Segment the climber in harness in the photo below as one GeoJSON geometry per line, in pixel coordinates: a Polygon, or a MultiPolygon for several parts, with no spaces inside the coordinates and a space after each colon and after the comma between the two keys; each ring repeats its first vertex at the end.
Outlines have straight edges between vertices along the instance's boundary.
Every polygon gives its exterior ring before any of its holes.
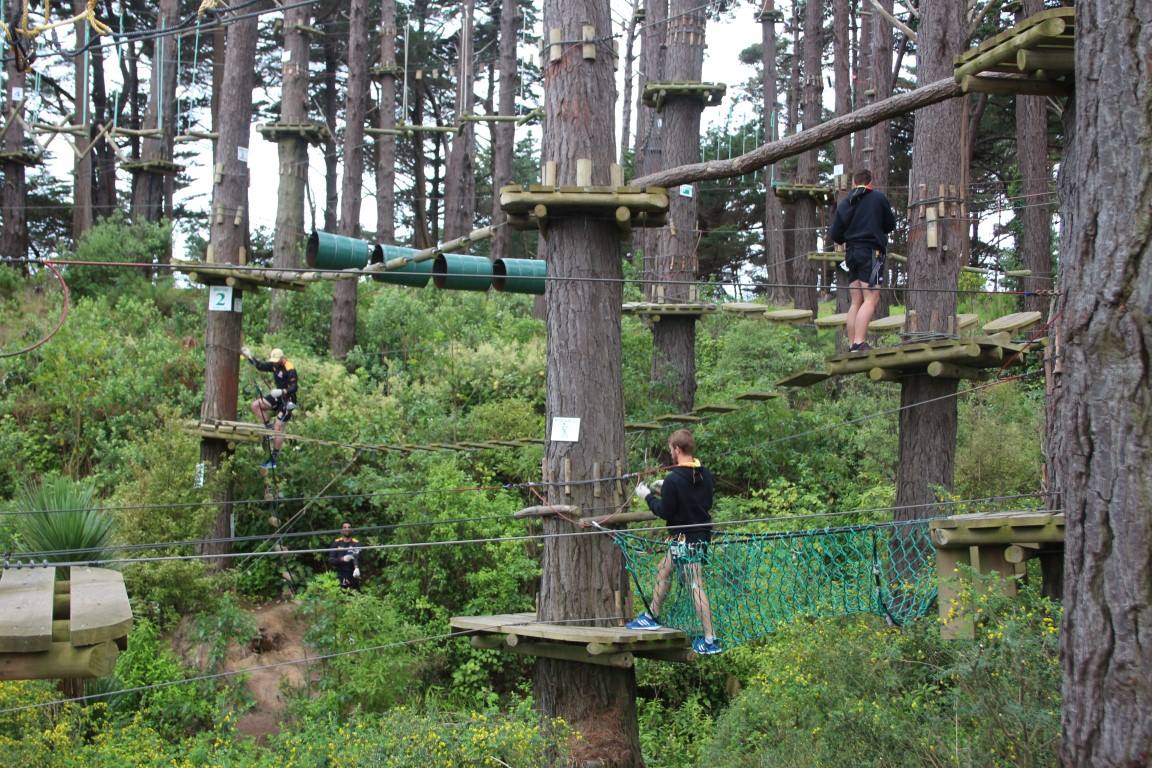
{"type": "Polygon", "coordinates": [[[343,522],[341,529],[341,536],[335,539],[328,557],[330,563],[336,571],[341,587],[347,589],[359,589],[361,584],[358,560],[361,548],[360,542],[352,536],[352,525],[348,522],[343,522]]]}
{"type": "Polygon", "coordinates": [[[695,458],[695,442],[691,431],[680,429],[669,436],[668,448],[674,465],[661,484],[661,492],[658,496],[644,482],[638,483],[635,493],[654,514],[666,521],[670,533],[669,550],[660,564],[656,583],[648,610],[626,624],[629,629],[656,630],[663,628],[658,619],[661,607],[668,593],[674,566],[691,592],[694,607],[705,634],[692,640],[694,653],[702,655],[721,653],[722,649],[716,637],[713,626],[710,605],[703,583],[703,567],[712,533],[710,510],[713,504],[714,480],[712,473],[695,458]]]}
{"type": "Polygon", "coordinates": [[[265,428],[274,429],[275,435],[269,458],[261,465],[261,469],[275,469],[283,441],[283,429],[297,405],[298,376],[295,367],[285,356],[281,349],[275,348],[271,350],[268,361],[262,361],[253,357],[250,349],[246,346],[241,348],[241,356],[249,361],[257,370],[273,374],[274,388],[252,402],[251,407],[253,413],[263,424],[265,428]]]}

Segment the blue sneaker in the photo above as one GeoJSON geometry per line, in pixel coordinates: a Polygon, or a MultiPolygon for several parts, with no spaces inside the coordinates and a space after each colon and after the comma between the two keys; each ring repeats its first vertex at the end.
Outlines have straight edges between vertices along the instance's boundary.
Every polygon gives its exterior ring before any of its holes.
{"type": "Polygon", "coordinates": [[[642,612],[633,620],[625,624],[625,628],[633,630],[656,630],[663,629],[662,625],[654,618],[646,612],[642,612]]]}
{"type": "Polygon", "coordinates": [[[721,653],[723,650],[717,639],[709,643],[704,637],[698,637],[693,640],[692,645],[693,651],[698,655],[711,655],[721,653]]]}
{"type": "Polygon", "coordinates": [[[266,470],[275,469],[277,465],[275,459],[270,458],[260,465],[260,468],[266,470]]]}

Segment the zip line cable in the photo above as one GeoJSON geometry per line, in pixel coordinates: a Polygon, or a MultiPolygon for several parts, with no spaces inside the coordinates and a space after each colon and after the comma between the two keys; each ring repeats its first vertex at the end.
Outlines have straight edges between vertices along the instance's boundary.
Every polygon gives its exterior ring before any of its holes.
{"type": "MultiPolygon", "coordinates": [[[[34,560],[46,557],[72,554],[79,555],[95,551],[104,552],[175,548],[185,546],[200,546],[208,544],[227,544],[270,540],[274,538],[304,538],[330,535],[340,533],[341,529],[318,529],[300,532],[200,539],[140,544],[109,545],[104,547],[5,553],[10,557],[30,558],[34,560]]],[[[858,515],[864,516],[881,513],[907,511],[931,507],[979,506],[1022,499],[1042,497],[1056,492],[1037,491],[997,496],[976,497],[906,505],[890,505],[814,513],[766,517],[762,520],[776,523],[831,518],[858,515]]],[[[356,534],[386,531],[407,528],[502,520],[515,520],[506,514],[467,518],[452,518],[440,520],[425,520],[370,526],[355,527],[356,534]]],[[[20,567],[42,567],[38,562],[20,567]]],[[[616,509],[614,505],[606,505],[601,509],[616,509]]]]}
{"type": "MultiPolygon", "coordinates": [[[[128,558],[82,559],[52,562],[45,566],[41,564],[22,565],[15,568],[120,566],[140,563],[181,562],[259,557],[270,557],[326,554],[332,551],[331,545],[317,548],[287,549],[247,552],[202,553],[186,555],[160,555],[128,558]]],[[[361,543],[360,552],[418,550],[439,547],[524,542],[610,534],[616,533],[613,529],[599,528],[502,536],[371,544],[361,543]]],[[[773,522],[790,519],[771,515],[765,515],[729,520],[714,520],[704,525],[722,527],[773,522]]],[[[662,522],[656,525],[629,528],[630,533],[667,533],[667,525],[662,522]]],[[[813,518],[820,519],[858,514],[855,510],[842,512],[814,514],[813,518]]],[[[605,505],[584,510],[589,511],[619,512],[621,505],[605,505]]],[[[943,506],[941,502],[920,505],[927,507],[943,506]]],[[[918,522],[939,517],[934,516],[927,518],[917,518],[918,522]]],[[[1049,512],[1058,513],[1063,509],[1056,509],[1049,512]]]]}

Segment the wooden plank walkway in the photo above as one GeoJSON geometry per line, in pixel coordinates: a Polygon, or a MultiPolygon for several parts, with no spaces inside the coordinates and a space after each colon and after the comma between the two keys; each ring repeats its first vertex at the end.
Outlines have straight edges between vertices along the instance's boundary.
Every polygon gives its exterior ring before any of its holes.
{"type": "Polygon", "coordinates": [[[6,569],[0,578],[0,652],[28,652],[49,650],[52,640],[52,622],[55,570],[51,568],[6,569]]]}

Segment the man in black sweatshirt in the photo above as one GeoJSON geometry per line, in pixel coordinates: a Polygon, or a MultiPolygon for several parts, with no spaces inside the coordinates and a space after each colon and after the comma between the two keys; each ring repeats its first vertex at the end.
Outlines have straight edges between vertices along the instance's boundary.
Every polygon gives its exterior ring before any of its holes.
{"type": "Polygon", "coordinates": [[[895,219],[890,203],[883,193],[872,188],[872,176],[870,170],[862,169],[854,173],[854,189],[837,207],[829,234],[830,239],[836,243],[846,245],[845,264],[849,275],[848,279],[850,306],[847,315],[847,333],[851,352],[867,352],[871,348],[866,342],[867,330],[879,299],[879,287],[883,281],[887,236],[895,227],[895,219]]]}
{"type": "Polygon", "coordinates": [[[661,563],[649,609],[627,624],[626,628],[652,630],[663,628],[658,619],[660,609],[668,592],[672,570],[676,567],[691,592],[694,607],[703,627],[704,635],[693,640],[693,651],[701,655],[719,653],[722,649],[715,635],[709,603],[704,587],[702,567],[712,535],[711,514],[714,491],[714,477],[695,457],[695,441],[690,431],[681,429],[674,432],[669,437],[668,448],[674,465],[664,480],[659,497],[643,482],[637,485],[636,494],[653,513],[667,522],[670,534],[669,551],[661,563]]]}

